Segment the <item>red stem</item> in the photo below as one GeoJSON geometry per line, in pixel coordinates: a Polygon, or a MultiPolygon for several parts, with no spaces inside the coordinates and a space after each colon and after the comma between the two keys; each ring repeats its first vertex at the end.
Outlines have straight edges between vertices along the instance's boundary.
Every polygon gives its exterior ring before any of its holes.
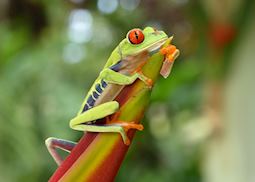
{"type": "MultiPolygon", "coordinates": [[[[108,182],[113,181],[118,171],[127,151],[129,147],[123,143],[122,139],[120,138],[114,147],[114,148],[110,154],[111,155],[108,155],[100,166],[95,172],[96,173],[95,175],[91,175],[91,179],[88,180],[91,181],[103,181],[108,182]]],[[[52,176],[49,181],[51,182],[55,182],[60,180],[63,175],[69,170],[74,163],[86,150],[96,137],[98,135],[100,135],[100,133],[91,133],[89,132],[83,135],[83,136],[75,147],[70,154],[58,168],[52,176]]],[[[129,93],[131,92],[132,88],[137,83],[135,83],[130,86],[126,86],[118,96],[115,101],[118,101],[121,107],[126,101],[127,101],[130,96],[129,93]]],[[[128,132],[128,135],[131,141],[135,133],[133,130],[128,132]]],[[[141,118],[137,118],[138,122],[143,116],[144,115],[140,115],[141,118]]]]}

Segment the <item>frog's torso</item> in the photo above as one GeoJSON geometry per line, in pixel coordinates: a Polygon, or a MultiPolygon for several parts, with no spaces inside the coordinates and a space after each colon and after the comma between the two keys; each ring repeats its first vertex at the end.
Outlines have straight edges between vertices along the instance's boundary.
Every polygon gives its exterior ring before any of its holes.
{"type": "MultiPolygon", "coordinates": [[[[151,27],[147,27],[143,30],[137,29],[133,29],[128,32],[126,38],[122,40],[119,44],[114,50],[106,63],[103,69],[111,69],[112,71],[120,73],[127,76],[130,76],[139,70],[146,62],[148,60],[149,54],[157,49],[165,42],[168,37],[163,31],[159,31],[151,27]]],[[[83,103],[78,115],[94,107],[109,101],[113,101],[122,89],[124,86],[115,84],[109,83],[103,78],[99,76],[94,83],[88,93],[83,103]]]]}
{"type": "MultiPolygon", "coordinates": [[[[92,86],[89,92],[89,93],[85,99],[84,103],[83,103],[81,111],[78,113],[80,114],[100,104],[114,100],[123,88],[125,86],[109,83],[103,79],[97,78],[95,82],[92,86]]],[[[143,52],[135,56],[128,56],[120,62],[123,63],[119,65],[120,61],[114,65],[109,68],[112,69],[112,70],[126,75],[130,75],[141,65],[145,64],[149,57],[148,51],[143,51],[143,52]]]]}

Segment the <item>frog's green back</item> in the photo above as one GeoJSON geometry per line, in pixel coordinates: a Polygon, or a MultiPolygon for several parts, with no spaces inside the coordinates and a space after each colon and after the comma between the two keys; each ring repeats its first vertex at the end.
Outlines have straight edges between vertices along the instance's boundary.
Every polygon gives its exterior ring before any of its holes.
{"type": "MultiPolygon", "coordinates": [[[[109,66],[116,64],[120,59],[121,61],[121,57],[118,48],[119,50],[118,45],[113,51],[107,61],[104,67],[104,68],[111,67],[109,66]]],[[[126,39],[122,40],[123,41],[126,39]]]]}

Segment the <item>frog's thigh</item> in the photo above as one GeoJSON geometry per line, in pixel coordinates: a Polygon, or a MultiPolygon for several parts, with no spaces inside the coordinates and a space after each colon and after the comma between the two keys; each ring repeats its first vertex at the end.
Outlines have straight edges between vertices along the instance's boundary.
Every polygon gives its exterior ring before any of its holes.
{"type": "Polygon", "coordinates": [[[73,129],[77,130],[84,131],[83,126],[82,128],[82,123],[84,123],[92,121],[103,118],[116,112],[119,108],[119,103],[116,101],[109,101],[111,102],[107,102],[94,107],[86,111],[74,118],[70,121],[70,127],[73,129]]]}

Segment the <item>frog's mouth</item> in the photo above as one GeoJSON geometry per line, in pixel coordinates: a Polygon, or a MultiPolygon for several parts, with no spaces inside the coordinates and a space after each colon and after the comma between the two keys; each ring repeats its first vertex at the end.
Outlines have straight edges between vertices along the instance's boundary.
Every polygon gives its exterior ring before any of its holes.
{"type": "Polygon", "coordinates": [[[168,39],[167,37],[165,38],[164,38],[154,43],[148,47],[144,48],[141,52],[147,50],[148,51],[150,55],[154,54],[159,51],[161,47],[168,39]]]}
{"type": "Polygon", "coordinates": [[[165,38],[155,43],[149,47],[147,49],[151,55],[159,51],[162,45],[166,42],[168,38],[165,38]]]}

